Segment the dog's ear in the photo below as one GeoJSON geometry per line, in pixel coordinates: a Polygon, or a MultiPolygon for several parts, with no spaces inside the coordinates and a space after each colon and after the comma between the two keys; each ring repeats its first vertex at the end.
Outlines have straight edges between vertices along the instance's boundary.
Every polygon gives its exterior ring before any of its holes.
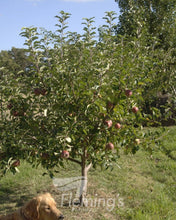
{"type": "Polygon", "coordinates": [[[39,209],[40,203],[39,199],[35,198],[32,199],[32,200],[25,205],[22,209],[22,211],[24,215],[27,219],[38,220],[39,218],[39,209]]]}

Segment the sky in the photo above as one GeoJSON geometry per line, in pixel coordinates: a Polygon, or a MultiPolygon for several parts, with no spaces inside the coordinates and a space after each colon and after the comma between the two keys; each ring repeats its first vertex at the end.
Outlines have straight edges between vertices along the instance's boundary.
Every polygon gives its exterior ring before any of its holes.
{"type": "Polygon", "coordinates": [[[68,31],[82,33],[83,26],[81,23],[83,22],[82,18],[88,18],[95,17],[95,27],[99,27],[105,22],[102,18],[105,14],[106,11],[114,11],[117,13],[117,17],[119,16],[119,12],[118,5],[114,0],[0,0],[0,50],[9,50],[13,47],[20,48],[24,48],[23,44],[24,44],[25,39],[19,35],[23,27],[32,27],[30,26],[38,27],[42,27],[53,31],[56,29],[55,25],[57,21],[55,17],[62,10],[72,14],[68,21],[69,25],[68,31]]]}

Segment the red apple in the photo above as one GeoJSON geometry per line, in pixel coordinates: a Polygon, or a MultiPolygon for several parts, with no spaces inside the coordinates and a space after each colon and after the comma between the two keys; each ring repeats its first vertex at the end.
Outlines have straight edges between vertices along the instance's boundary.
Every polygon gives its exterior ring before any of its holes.
{"type": "Polygon", "coordinates": [[[115,126],[116,129],[120,129],[121,128],[121,124],[120,123],[116,123],[115,126]]]}
{"type": "Polygon", "coordinates": [[[125,90],[125,95],[128,97],[132,96],[132,91],[130,90],[125,90]]]}
{"type": "Polygon", "coordinates": [[[20,166],[20,160],[17,160],[13,162],[12,165],[13,167],[17,167],[20,166]]]}
{"type": "Polygon", "coordinates": [[[106,150],[113,150],[114,148],[114,147],[113,143],[109,142],[111,143],[106,144],[106,150]]]}
{"type": "Polygon", "coordinates": [[[112,125],[112,120],[106,120],[105,123],[105,124],[109,129],[112,125]]]}
{"type": "Polygon", "coordinates": [[[132,111],[133,113],[137,113],[139,111],[138,107],[134,106],[132,109],[132,111]]]}
{"type": "Polygon", "coordinates": [[[61,156],[63,158],[69,158],[69,152],[67,150],[63,150],[61,156]]]}

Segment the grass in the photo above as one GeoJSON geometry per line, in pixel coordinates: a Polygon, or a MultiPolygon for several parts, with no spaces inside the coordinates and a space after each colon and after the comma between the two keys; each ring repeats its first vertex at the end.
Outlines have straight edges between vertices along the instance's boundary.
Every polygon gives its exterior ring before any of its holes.
{"type": "MultiPolygon", "coordinates": [[[[90,202],[87,207],[77,207],[61,206],[61,192],[54,187],[51,179],[47,176],[42,176],[42,173],[46,171],[41,168],[36,170],[24,161],[20,167],[20,172],[15,175],[9,173],[0,180],[0,214],[4,214],[12,212],[23,205],[27,201],[37,194],[44,192],[50,192],[54,197],[57,202],[58,207],[64,214],[66,219],[72,220],[76,219],[79,220],[83,219],[88,220],[92,219],[99,220],[111,219],[116,220],[120,219],[123,220],[175,220],[176,212],[176,127],[170,127],[166,136],[163,137],[164,141],[164,147],[167,153],[167,155],[157,150],[154,153],[152,157],[142,150],[138,151],[135,156],[129,155],[122,155],[117,164],[114,164],[114,169],[103,171],[99,169],[95,170],[91,169],[89,173],[88,196],[90,202]]],[[[80,168],[75,164],[69,162],[60,171],[56,176],[61,178],[66,177],[80,176],[80,168]]]]}

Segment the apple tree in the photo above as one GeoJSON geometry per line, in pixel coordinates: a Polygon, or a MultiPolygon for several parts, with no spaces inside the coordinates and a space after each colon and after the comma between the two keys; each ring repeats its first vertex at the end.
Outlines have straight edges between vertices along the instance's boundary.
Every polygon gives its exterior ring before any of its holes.
{"type": "MultiPolygon", "coordinates": [[[[126,153],[136,153],[140,146],[150,151],[158,142],[155,135],[142,127],[153,120],[141,112],[142,101],[142,91],[148,80],[145,76],[146,68],[152,65],[149,59],[137,43],[126,42],[124,38],[118,37],[113,33],[115,12],[107,12],[104,18],[106,23],[103,27],[100,40],[96,38],[97,33],[93,24],[95,18],[83,19],[83,34],[66,31],[69,14],[61,11],[57,18],[58,22],[56,33],[35,27],[23,28],[21,35],[26,38],[25,43],[30,64],[27,76],[20,72],[16,75],[12,73],[5,74],[6,68],[1,69],[1,101],[0,136],[0,167],[4,174],[8,170],[15,172],[20,164],[20,160],[24,159],[36,166],[40,164],[48,170],[52,177],[58,166],[63,166],[64,162],[70,160],[81,166],[82,176],[86,178],[89,169],[98,165],[105,169],[111,166],[118,160],[121,149],[126,153]]],[[[79,200],[82,204],[87,190],[87,182],[85,180],[79,200]]]]}

